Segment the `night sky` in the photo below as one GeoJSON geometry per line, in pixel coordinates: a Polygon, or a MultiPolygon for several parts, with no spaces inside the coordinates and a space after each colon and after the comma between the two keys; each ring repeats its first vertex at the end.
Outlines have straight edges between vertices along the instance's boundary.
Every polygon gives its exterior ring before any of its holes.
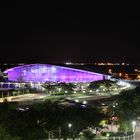
{"type": "Polygon", "coordinates": [[[4,62],[15,63],[19,62],[30,63],[62,63],[67,61],[72,62],[83,62],[104,61],[123,62],[121,61],[132,62],[140,63],[140,20],[139,11],[132,9],[105,9],[83,8],[64,8],[58,9],[50,8],[46,9],[34,8],[26,8],[28,9],[20,8],[16,9],[12,8],[0,9],[0,62],[4,62]]]}

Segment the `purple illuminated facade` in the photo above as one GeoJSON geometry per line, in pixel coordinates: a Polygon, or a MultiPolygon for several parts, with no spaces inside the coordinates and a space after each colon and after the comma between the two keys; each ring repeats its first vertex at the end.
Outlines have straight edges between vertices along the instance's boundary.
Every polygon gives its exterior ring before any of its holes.
{"type": "Polygon", "coordinates": [[[17,67],[12,68],[5,71],[4,74],[5,72],[8,76],[8,78],[10,81],[14,81],[31,82],[39,82],[43,83],[48,81],[49,82],[88,82],[102,80],[104,79],[104,76],[105,75],[92,72],[81,70],[70,68],[65,67],[57,66],[46,64],[32,64],[28,65],[25,65],[17,67]]]}

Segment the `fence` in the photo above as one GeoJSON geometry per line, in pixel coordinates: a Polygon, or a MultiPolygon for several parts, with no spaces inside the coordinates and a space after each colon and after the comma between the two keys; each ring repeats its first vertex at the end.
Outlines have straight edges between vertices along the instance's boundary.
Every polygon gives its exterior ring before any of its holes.
{"type": "Polygon", "coordinates": [[[124,136],[114,137],[110,137],[98,138],[94,138],[91,140],[135,140],[135,135],[134,134],[129,136],[124,136]]]}
{"type": "MultiPolygon", "coordinates": [[[[113,137],[109,137],[95,138],[89,140],[135,140],[135,135],[133,134],[134,135],[126,136],[113,137]]],[[[74,140],[87,140],[89,139],[85,139],[75,138],[74,140]]],[[[57,139],[47,139],[50,140],[59,140],[57,139]]],[[[67,140],[73,140],[73,139],[68,138],[67,140]]],[[[65,140],[63,139],[58,139],[61,140],[65,140]]]]}

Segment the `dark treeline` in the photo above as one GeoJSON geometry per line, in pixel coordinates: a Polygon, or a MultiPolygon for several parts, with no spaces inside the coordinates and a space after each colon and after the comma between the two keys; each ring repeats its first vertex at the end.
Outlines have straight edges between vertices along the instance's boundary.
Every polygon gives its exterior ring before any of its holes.
{"type": "Polygon", "coordinates": [[[69,137],[75,138],[80,136],[80,132],[84,131],[90,127],[94,128],[98,126],[99,123],[102,119],[104,117],[97,108],[89,106],[84,107],[79,105],[78,105],[67,107],[60,106],[57,102],[51,103],[53,102],[48,101],[47,102],[40,104],[35,104],[31,106],[28,108],[21,109],[18,107],[17,109],[15,104],[11,104],[6,102],[2,104],[0,104],[0,138],[5,137],[12,137],[16,140],[16,139],[23,140],[39,139],[58,138],[63,138],[65,139],[69,137]],[[72,124],[71,128],[69,128],[69,124],[72,124]]]}

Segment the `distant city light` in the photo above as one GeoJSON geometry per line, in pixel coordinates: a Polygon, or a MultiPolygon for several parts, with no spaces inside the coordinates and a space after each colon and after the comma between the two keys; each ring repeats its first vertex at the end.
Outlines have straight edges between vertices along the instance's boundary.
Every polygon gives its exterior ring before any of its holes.
{"type": "Polygon", "coordinates": [[[67,62],[64,64],[68,65],[72,65],[72,63],[71,62],[67,62]]]}

